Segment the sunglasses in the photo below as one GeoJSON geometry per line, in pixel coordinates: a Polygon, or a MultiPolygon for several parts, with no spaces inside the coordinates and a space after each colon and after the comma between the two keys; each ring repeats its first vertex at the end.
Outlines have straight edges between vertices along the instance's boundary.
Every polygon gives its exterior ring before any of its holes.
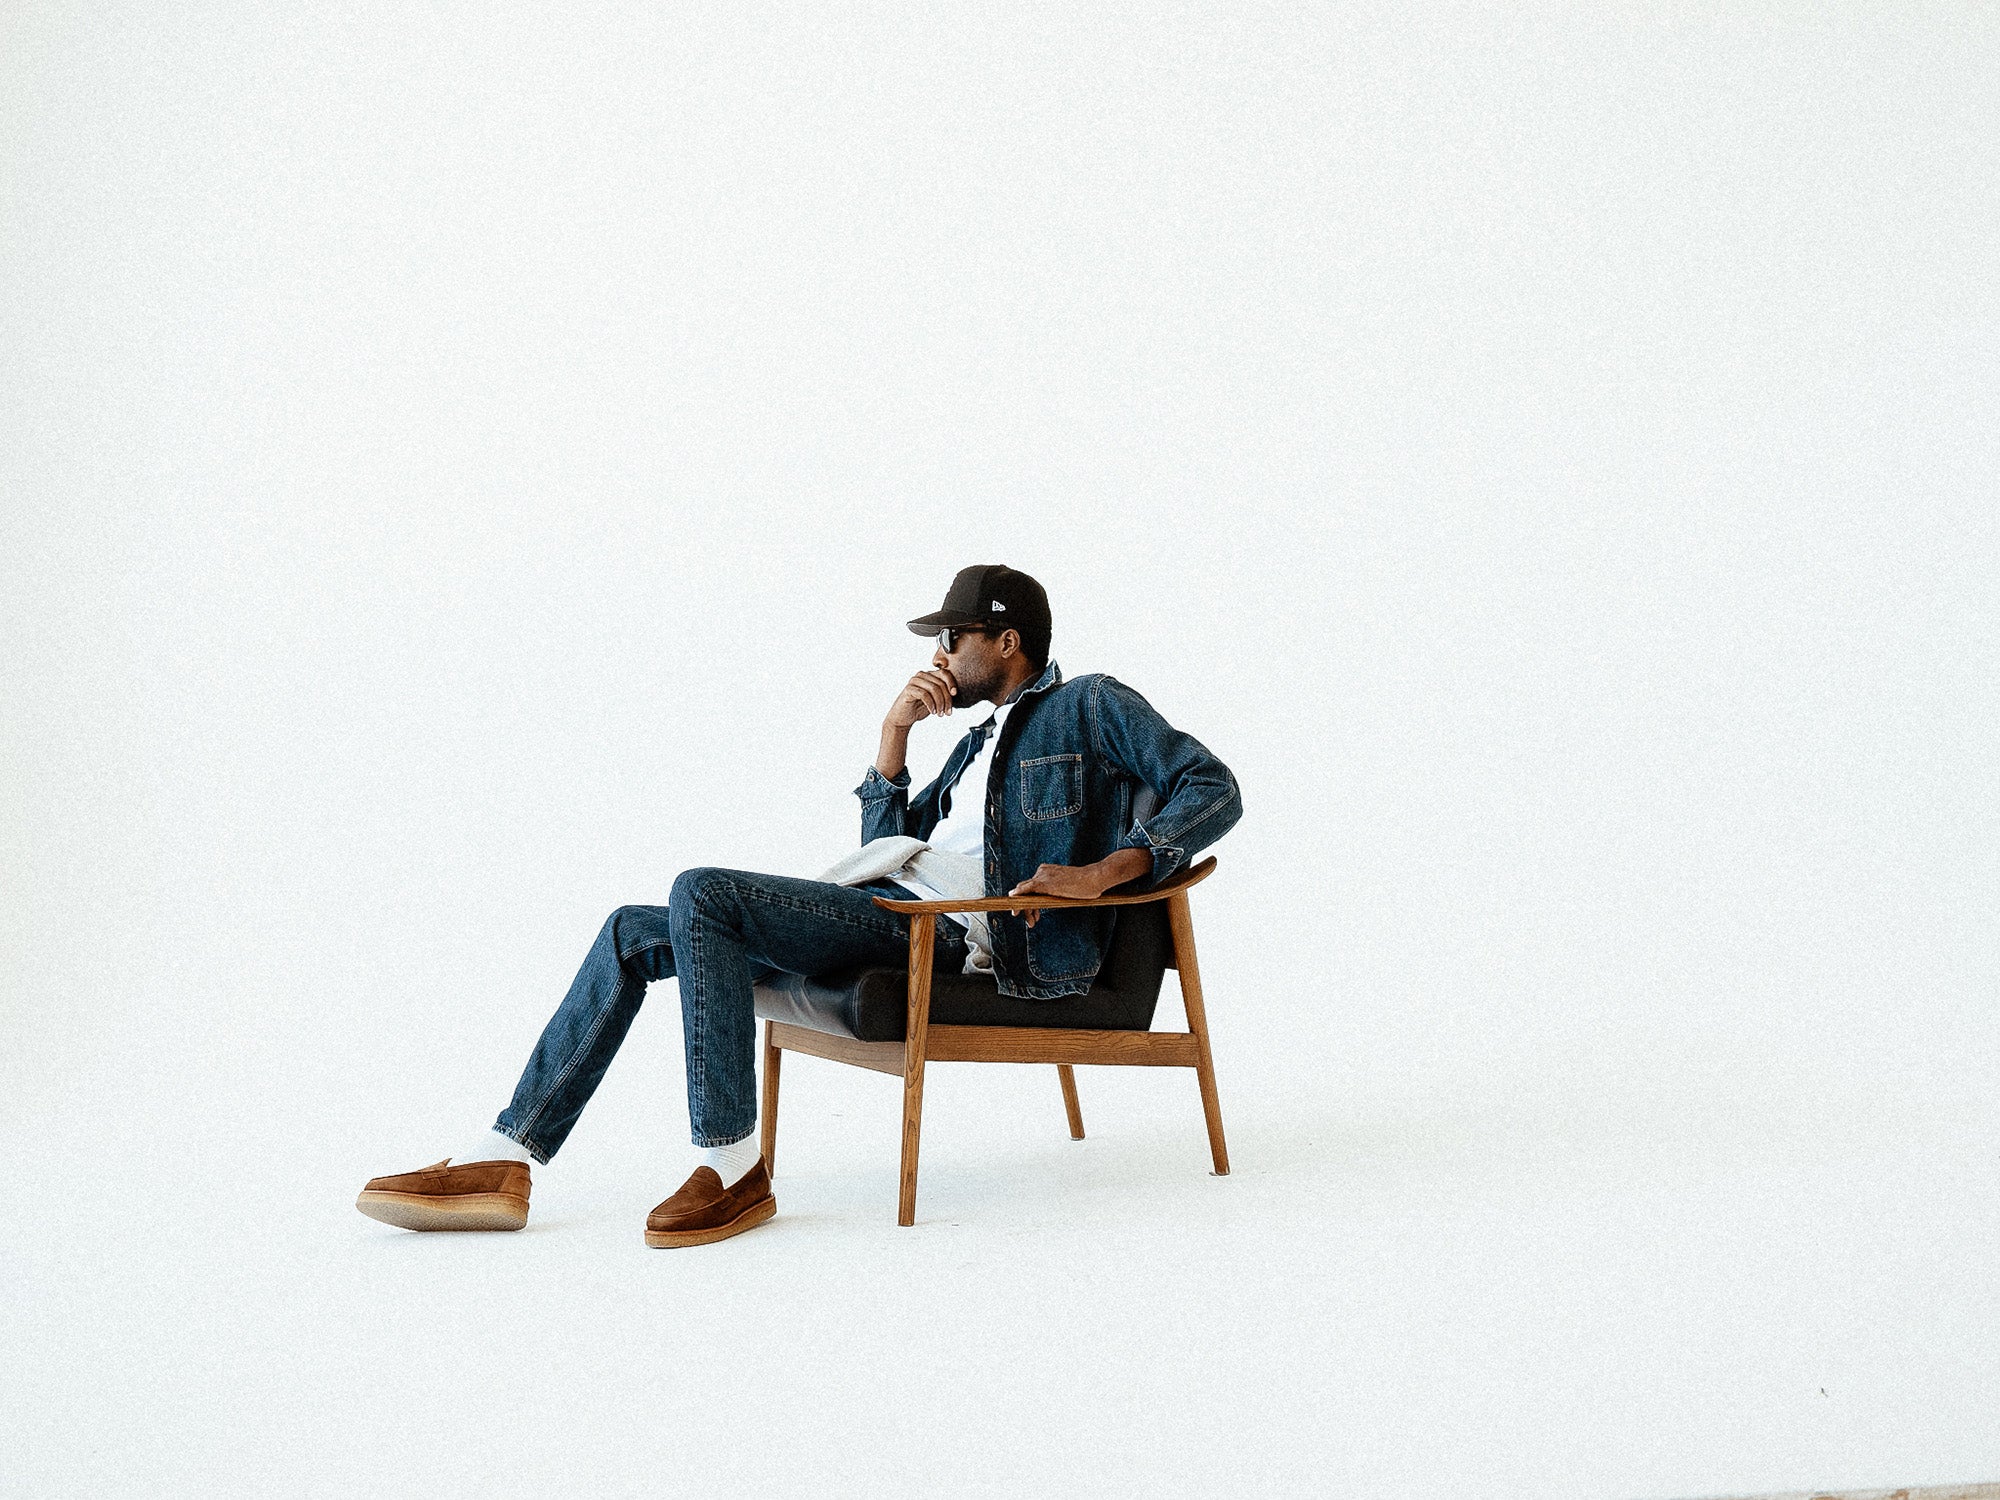
{"type": "Polygon", "coordinates": [[[939,630],[937,638],[942,649],[947,655],[954,651],[955,640],[969,634],[987,634],[987,627],[978,625],[972,626],[946,627],[939,630]]]}

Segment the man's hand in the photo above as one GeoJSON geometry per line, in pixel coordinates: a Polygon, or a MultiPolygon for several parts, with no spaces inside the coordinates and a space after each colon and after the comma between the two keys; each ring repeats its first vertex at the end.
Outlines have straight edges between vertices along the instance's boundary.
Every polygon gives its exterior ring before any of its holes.
{"type": "Polygon", "coordinates": [[[950,714],[958,689],[956,679],[948,668],[933,667],[918,672],[898,695],[885,720],[885,727],[906,729],[918,721],[934,714],[950,714]]]}
{"type": "MultiPolygon", "coordinates": [[[[1040,864],[1035,874],[1012,888],[1008,895],[1045,895],[1073,899],[1093,899],[1113,887],[1135,878],[1152,868],[1151,856],[1138,848],[1125,848],[1094,864],[1083,866],[1040,864]]],[[[1026,911],[1027,925],[1034,925],[1039,915],[1039,908],[1026,911]]],[[[1010,914],[1020,915],[1015,908],[1010,914]]]]}

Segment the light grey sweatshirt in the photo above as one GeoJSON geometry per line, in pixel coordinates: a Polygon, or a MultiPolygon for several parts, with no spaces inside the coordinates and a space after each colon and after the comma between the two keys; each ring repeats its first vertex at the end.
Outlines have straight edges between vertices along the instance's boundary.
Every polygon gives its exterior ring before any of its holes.
{"type": "MultiPolygon", "coordinates": [[[[910,878],[947,899],[978,899],[985,896],[982,860],[978,856],[937,849],[915,837],[891,835],[875,839],[848,854],[817,878],[838,885],[854,886],[885,877],[895,879],[910,878]]],[[[969,951],[962,973],[991,976],[993,970],[990,935],[985,912],[948,914],[967,927],[969,951]]]]}

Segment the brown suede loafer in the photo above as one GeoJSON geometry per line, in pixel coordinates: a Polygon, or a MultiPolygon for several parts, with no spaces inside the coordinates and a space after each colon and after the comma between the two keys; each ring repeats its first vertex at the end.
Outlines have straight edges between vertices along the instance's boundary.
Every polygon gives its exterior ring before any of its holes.
{"type": "Polygon", "coordinates": [[[648,1247],[661,1248],[704,1244],[733,1236],[771,1218],[777,1210],[766,1165],[761,1155],[756,1163],[735,1185],[725,1189],[717,1172],[706,1165],[697,1168],[677,1192],[657,1206],[648,1216],[645,1237],[648,1247]]]}
{"type": "Polygon", "coordinates": [[[530,1171],[524,1162],[496,1160],[449,1165],[450,1159],[413,1172],[370,1179],[355,1202],[362,1214],[382,1222],[413,1230],[517,1230],[525,1226],[529,1213],[530,1171]]]}

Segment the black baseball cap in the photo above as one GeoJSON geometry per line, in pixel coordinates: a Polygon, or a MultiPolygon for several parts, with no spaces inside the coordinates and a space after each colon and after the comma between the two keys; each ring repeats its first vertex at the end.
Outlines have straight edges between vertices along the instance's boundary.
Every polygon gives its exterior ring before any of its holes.
{"type": "Polygon", "coordinates": [[[947,627],[985,626],[996,632],[1013,626],[1025,640],[1052,628],[1046,591],[1033,577],[1004,565],[973,565],[958,571],[939,610],[906,623],[913,634],[932,636],[947,627]]]}

